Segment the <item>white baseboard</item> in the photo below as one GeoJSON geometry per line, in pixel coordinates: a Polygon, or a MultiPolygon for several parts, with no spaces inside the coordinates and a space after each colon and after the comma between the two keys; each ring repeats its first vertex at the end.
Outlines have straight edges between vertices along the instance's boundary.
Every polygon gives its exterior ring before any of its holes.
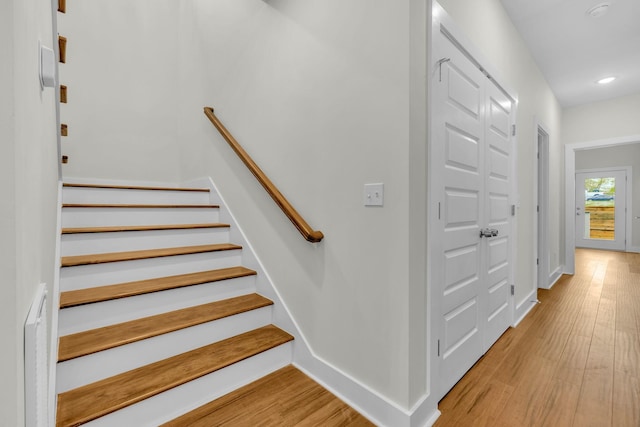
{"type": "MultiPolygon", "coordinates": [[[[404,409],[315,354],[291,314],[243,230],[239,225],[211,178],[202,178],[184,183],[189,186],[206,186],[211,189],[213,198],[218,198],[221,203],[221,220],[231,224],[232,233],[238,233],[232,236],[235,243],[240,244],[248,250],[243,251],[243,264],[257,271],[258,290],[266,293],[266,296],[274,301],[274,323],[295,337],[293,344],[294,350],[293,361],[294,365],[378,426],[399,427],[430,427],[441,413],[437,410],[437,403],[425,397],[411,410],[404,409]]],[[[211,202],[219,202],[215,199],[211,202]]]]}
{"type": "Polygon", "coordinates": [[[524,300],[524,301],[517,306],[516,307],[513,326],[516,327],[526,316],[535,306],[537,303],[537,288],[530,292],[524,300]]]}
{"type": "Polygon", "coordinates": [[[627,249],[627,252],[636,253],[640,253],[640,246],[632,246],[627,249]]]}
{"type": "Polygon", "coordinates": [[[551,289],[558,281],[562,276],[563,275],[564,267],[565,266],[561,265],[556,268],[549,276],[549,277],[548,281],[549,285],[547,289],[551,289]]]}

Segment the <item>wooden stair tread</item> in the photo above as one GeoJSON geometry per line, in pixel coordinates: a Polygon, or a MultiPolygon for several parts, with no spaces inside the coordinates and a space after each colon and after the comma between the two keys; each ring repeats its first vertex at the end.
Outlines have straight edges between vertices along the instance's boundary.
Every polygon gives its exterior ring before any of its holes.
{"type": "Polygon", "coordinates": [[[150,208],[157,208],[161,209],[168,208],[219,208],[219,205],[207,204],[107,204],[85,203],[66,203],[61,206],[64,208],[139,208],[143,209],[150,208]]]}
{"type": "Polygon", "coordinates": [[[294,339],[291,335],[272,325],[270,325],[157,362],[59,394],[57,404],[57,426],[75,426],[92,420],[198,378],[294,339]]]}
{"type": "Polygon", "coordinates": [[[216,228],[229,228],[230,224],[216,223],[202,223],[198,224],[179,224],[157,225],[146,225],[124,226],[87,227],[67,228],[62,228],[62,234],[100,233],[113,232],[140,231],[170,230],[189,229],[216,228]]]}
{"type": "Polygon", "coordinates": [[[197,192],[210,192],[210,189],[206,188],[192,188],[174,187],[152,186],[138,186],[118,185],[96,184],[65,183],[63,183],[63,187],[74,188],[83,188],[106,189],[114,189],[137,190],[167,191],[197,192]]]}
{"type": "Polygon", "coordinates": [[[79,305],[105,301],[171,289],[248,276],[253,275],[257,275],[255,271],[239,266],[214,270],[157,278],[143,280],[84,289],[62,292],[60,295],[60,308],[65,308],[79,305]]]}
{"type": "Polygon", "coordinates": [[[169,312],[95,329],[60,337],[58,362],[64,361],[167,333],[238,314],[273,304],[272,301],[257,294],[250,294],[169,312]]]}
{"type": "Polygon", "coordinates": [[[61,267],[67,267],[94,264],[136,260],[154,258],[181,255],[202,253],[241,249],[242,247],[238,245],[226,243],[218,244],[192,246],[144,250],[119,252],[71,256],[62,257],[61,267]]]}
{"type": "Polygon", "coordinates": [[[289,365],[194,410],[161,426],[164,427],[182,427],[239,426],[267,425],[274,426],[320,426],[326,427],[337,426],[374,426],[372,423],[299,370],[289,365]]]}

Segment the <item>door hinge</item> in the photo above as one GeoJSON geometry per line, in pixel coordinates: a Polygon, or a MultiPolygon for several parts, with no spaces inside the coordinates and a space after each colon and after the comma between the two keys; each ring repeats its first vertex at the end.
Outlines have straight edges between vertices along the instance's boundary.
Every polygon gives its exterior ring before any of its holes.
{"type": "Polygon", "coordinates": [[[441,202],[438,202],[438,218],[440,221],[441,217],[441,202]]]}
{"type": "Polygon", "coordinates": [[[539,206],[538,204],[537,206],[537,212],[539,212],[540,211],[539,206]]]}
{"type": "Polygon", "coordinates": [[[438,338],[437,343],[437,355],[439,358],[440,354],[440,341],[438,338]]]}
{"type": "Polygon", "coordinates": [[[514,204],[512,205],[511,206],[511,215],[514,216],[515,216],[516,212],[516,205],[514,204]]]}
{"type": "Polygon", "coordinates": [[[445,63],[450,61],[452,59],[448,58],[443,58],[437,61],[437,65],[439,68],[439,82],[443,81],[442,80],[442,65],[445,63]]]}
{"type": "Polygon", "coordinates": [[[512,136],[515,136],[516,134],[516,126],[514,123],[512,126],[512,136]]]}
{"type": "Polygon", "coordinates": [[[537,257],[536,261],[536,265],[539,265],[539,260],[537,257]]]}
{"type": "Polygon", "coordinates": [[[515,285],[511,285],[511,295],[514,296],[515,294],[515,285]]]}

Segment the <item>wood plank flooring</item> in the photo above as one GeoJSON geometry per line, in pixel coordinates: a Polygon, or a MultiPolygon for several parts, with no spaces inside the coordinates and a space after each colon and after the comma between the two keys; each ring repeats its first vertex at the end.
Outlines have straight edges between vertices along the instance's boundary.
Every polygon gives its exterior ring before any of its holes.
{"type": "Polygon", "coordinates": [[[361,415],[293,366],[288,366],[239,389],[162,426],[167,427],[189,426],[194,427],[232,426],[318,426],[330,427],[334,426],[367,427],[374,425],[361,415]]]}
{"type": "Polygon", "coordinates": [[[640,427],[640,254],[578,249],[576,253],[576,275],[564,275],[551,290],[538,290],[540,302],[517,328],[509,329],[441,401],[439,407],[442,414],[436,423],[435,427],[470,426],[547,426],[640,427]]]}

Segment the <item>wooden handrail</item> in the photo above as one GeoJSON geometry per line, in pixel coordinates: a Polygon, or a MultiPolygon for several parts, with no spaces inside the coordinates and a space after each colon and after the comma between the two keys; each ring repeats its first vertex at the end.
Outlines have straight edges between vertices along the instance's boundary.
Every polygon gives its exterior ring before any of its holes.
{"type": "Polygon", "coordinates": [[[212,107],[204,107],[204,113],[256,178],[263,187],[307,241],[315,243],[320,242],[324,236],[322,232],[318,230],[313,230],[309,225],[275,186],[271,181],[246,152],[238,142],[224,126],[216,116],[212,107]]]}

